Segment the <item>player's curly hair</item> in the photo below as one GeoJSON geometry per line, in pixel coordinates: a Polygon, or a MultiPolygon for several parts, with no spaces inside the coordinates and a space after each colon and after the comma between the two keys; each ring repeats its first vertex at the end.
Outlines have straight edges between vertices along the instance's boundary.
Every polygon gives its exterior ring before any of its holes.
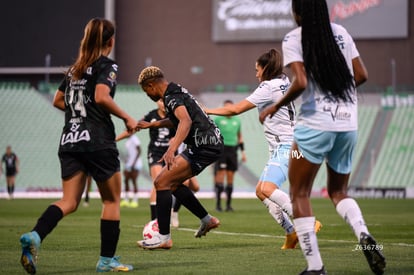
{"type": "Polygon", "coordinates": [[[150,66],[145,68],[141,71],[141,72],[138,77],[138,84],[144,87],[150,82],[159,80],[164,78],[164,74],[161,70],[161,69],[155,66],[150,66]]]}
{"type": "Polygon", "coordinates": [[[324,94],[328,96],[332,100],[336,101],[340,99],[346,102],[353,102],[352,95],[355,86],[354,79],[348,67],[344,57],[335,40],[331,27],[327,5],[325,0],[292,0],[292,8],[295,14],[300,17],[300,24],[302,28],[302,43],[304,64],[307,74],[316,81],[324,94]]]}

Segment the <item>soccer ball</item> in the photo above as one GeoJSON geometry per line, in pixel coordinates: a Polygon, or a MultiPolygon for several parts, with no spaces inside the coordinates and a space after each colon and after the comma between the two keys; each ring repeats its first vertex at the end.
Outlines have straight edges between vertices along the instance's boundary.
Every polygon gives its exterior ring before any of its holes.
{"type": "Polygon", "coordinates": [[[157,234],[159,234],[159,230],[158,223],[157,219],[155,219],[149,222],[144,226],[142,234],[143,234],[143,238],[144,240],[148,240],[152,238],[157,234]]]}

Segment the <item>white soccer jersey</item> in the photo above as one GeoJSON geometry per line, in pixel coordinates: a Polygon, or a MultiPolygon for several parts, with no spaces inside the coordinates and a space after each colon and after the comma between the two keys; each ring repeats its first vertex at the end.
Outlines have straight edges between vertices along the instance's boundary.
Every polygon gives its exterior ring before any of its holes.
{"type": "Polygon", "coordinates": [[[137,157],[138,152],[137,147],[141,145],[139,138],[135,135],[131,135],[127,140],[125,143],[125,146],[127,150],[127,158],[125,163],[126,169],[130,169],[134,167],[136,170],[140,170],[142,167],[142,161],[140,156],[136,162],[135,161],[137,157]],[[134,163],[134,161],[135,162],[135,166],[134,163]]]}
{"type": "MultiPolygon", "coordinates": [[[[274,114],[272,118],[267,117],[263,123],[265,136],[269,144],[269,150],[272,150],[280,144],[291,144],[293,140],[293,130],[295,123],[295,111],[293,103],[290,104],[279,109],[279,111],[274,114]]],[[[261,82],[258,88],[249,96],[245,99],[255,105],[258,109],[259,113],[271,104],[278,102],[283,95],[287,90],[290,84],[288,77],[284,76],[284,77],[261,82]]]]}
{"type": "MultiPolygon", "coordinates": [[[[308,85],[301,95],[302,102],[297,119],[297,125],[303,125],[313,129],[328,131],[350,131],[357,130],[357,99],[356,90],[353,97],[354,103],[332,102],[321,92],[319,87],[313,80],[308,77],[308,85]]],[[[282,44],[283,54],[284,66],[288,66],[293,62],[303,62],[303,54],[301,40],[301,27],[298,27],[287,34],[284,39],[282,44]]],[[[344,56],[351,73],[353,75],[352,59],[360,56],[352,38],[346,30],[346,29],[339,25],[331,23],[332,30],[335,37],[336,41],[344,56]]]]}

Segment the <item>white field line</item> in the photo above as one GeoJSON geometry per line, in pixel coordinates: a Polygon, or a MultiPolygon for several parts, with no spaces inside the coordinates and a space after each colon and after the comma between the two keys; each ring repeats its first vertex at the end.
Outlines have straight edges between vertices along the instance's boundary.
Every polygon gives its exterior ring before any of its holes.
{"type": "MultiPolygon", "coordinates": [[[[212,231],[211,230],[208,234],[228,235],[229,236],[244,236],[249,237],[266,238],[270,238],[283,239],[286,237],[284,236],[270,235],[266,234],[244,233],[231,232],[227,232],[216,230],[212,231]]],[[[358,243],[356,241],[342,240],[337,240],[339,239],[332,240],[320,238],[318,238],[318,242],[326,242],[345,243],[354,244],[358,243]]],[[[414,244],[402,243],[387,243],[387,245],[397,246],[404,247],[414,247],[414,244]]],[[[172,230],[185,231],[192,232],[196,232],[196,230],[195,229],[187,228],[180,228],[182,227],[175,229],[172,230]]],[[[133,225],[133,227],[138,228],[143,228],[143,226],[133,225]]]]}

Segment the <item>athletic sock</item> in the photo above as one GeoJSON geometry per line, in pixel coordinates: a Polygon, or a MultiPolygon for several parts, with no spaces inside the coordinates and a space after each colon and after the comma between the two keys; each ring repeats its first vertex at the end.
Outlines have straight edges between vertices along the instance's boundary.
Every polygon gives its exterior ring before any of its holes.
{"type": "Polygon", "coordinates": [[[270,214],[279,225],[285,230],[286,234],[289,234],[295,231],[292,223],[290,219],[286,213],[282,211],[281,207],[267,198],[265,198],[262,202],[268,209],[270,214]]]}
{"type": "Polygon", "coordinates": [[[171,213],[172,199],[171,190],[164,190],[158,191],[157,189],[156,194],[156,202],[157,216],[160,234],[164,235],[168,235],[170,232],[170,225],[171,213]]]}
{"type": "Polygon", "coordinates": [[[153,220],[157,218],[157,215],[156,202],[150,202],[150,206],[151,220],[153,220]]]}
{"type": "Polygon", "coordinates": [[[216,200],[216,206],[217,208],[221,208],[221,194],[224,190],[224,184],[222,183],[215,183],[216,200]]]}
{"type": "Polygon", "coordinates": [[[138,192],[134,192],[133,195],[133,202],[134,202],[138,203],[139,199],[138,194],[138,192]]]}
{"type": "Polygon", "coordinates": [[[350,225],[354,232],[354,233],[359,241],[361,232],[369,233],[363,217],[360,209],[357,203],[354,199],[350,198],[347,198],[343,199],[337,204],[336,209],[339,215],[350,225]]]}
{"type": "Polygon", "coordinates": [[[101,241],[101,249],[100,256],[104,257],[108,257],[110,258],[114,257],[119,239],[120,231],[119,224],[120,226],[120,221],[106,220],[101,219],[100,223],[101,241]]]}
{"type": "Polygon", "coordinates": [[[270,200],[277,204],[291,217],[293,216],[292,207],[291,201],[288,195],[284,192],[279,189],[276,189],[269,197],[270,200]]]}
{"type": "Polygon", "coordinates": [[[233,186],[232,184],[230,185],[228,184],[225,189],[225,190],[227,197],[227,207],[231,207],[232,194],[233,190],[233,186]]]}
{"type": "Polygon", "coordinates": [[[181,183],[173,193],[176,198],[189,210],[196,216],[200,219],[204,218],[208,213],[206,210],[188,187],[182,184],[181,183]]]}
{"type": "Polygon", "coordinates": [[[294,224],[299,241],[304,256],[305,256],[308,266],[307,270],[319,270],[323,267],[323,263],[320,254],[317,240],[315,230],[314,232],[315,217],[304,217],[302,218],[298,218],[294,219],[294,224]]]}
{"type": "Polygon", "coordinates": [[[35,226],[31,231],[35,231],[39,234],[41,241],[55,228],[57,224],[63,217],[63,213],[62,211],[58,206],[54,205],[50,205],[41,216],[38,220],[35,226]]]}
{"type": "Polygon", "coordinates": [[[9,195],[11,195],[12,194],[11,187],[12,186],[7,186],[7,190],[9,195]]]}

